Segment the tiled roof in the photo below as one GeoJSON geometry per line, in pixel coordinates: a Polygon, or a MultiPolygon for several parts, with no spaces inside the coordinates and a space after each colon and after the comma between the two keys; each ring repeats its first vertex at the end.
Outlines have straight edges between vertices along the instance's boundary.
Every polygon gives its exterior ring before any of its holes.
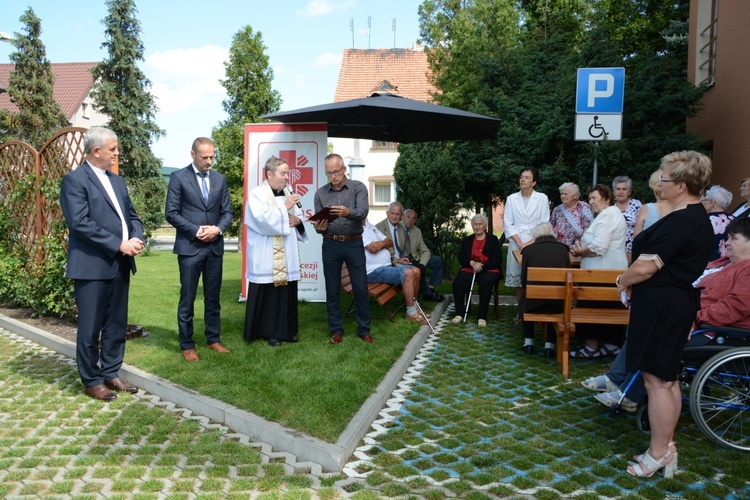
{"type": "Polygon", "coordinates": [[[401,49],[346,49],[343,56],[334,101],[336,102],[367,97],[376,92],[388,92],[400,96],[428,102],[433,101],[432,95],[436,90],[429,80],[430,70],[426,54],[423,50],[401,49]]]}
{"type": "MultiPolygon", "coordinates": [[[[61,107],[66,117],[70,120],[78,109],[82,102],[93,86],[93,78],[90,71],[97,63],[93,62],[86,62],[82,63],[51,63],[52,70],[55,77],[53,91],[53,96],[61,107]]],[[[7,88],[10,74],[14,67],[14,64],[0,64],[0,88],[7,88]]],[[[14,113],[19,109],[12,103],[7,93],[0,94],[0,109],[7,109],[14,113]]]]}

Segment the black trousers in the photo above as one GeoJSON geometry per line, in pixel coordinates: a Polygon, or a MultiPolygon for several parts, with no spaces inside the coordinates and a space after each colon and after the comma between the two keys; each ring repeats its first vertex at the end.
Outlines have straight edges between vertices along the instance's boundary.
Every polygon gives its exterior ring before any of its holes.
{"type": "MultiPolygon", "coordinates": [[[[494,285],[500,281],[502,277],[501,273],[489,272],[481,272],[475,275],[475,284],[478,284],[479,302],[479,307],[477,319],[487,319],[487,315],[494,285]]],[[[460,316],[464,316],[466,309],[465,297],[469,292],[471,288],[472,278],[475,274],[464,271],[459,271],[453,282],[452,288],[455,304],[456,314],[460,316]]]]}
{"type": "Polygon", "coordinates": [[[202,277],[203,285],[205,333],[207,344],[212,344],[220,341],[220,296],[223,266],[223,256],[214,254],[209,248],[203,248],[195,255],[190,256],[184,255],[178,255],[181,288],[177,314],[179,335],[179,343],[181,350],[191,349],[195,347],[193,322],[194,314],[194,303],[196,298],[199,281],[202,277]]]}

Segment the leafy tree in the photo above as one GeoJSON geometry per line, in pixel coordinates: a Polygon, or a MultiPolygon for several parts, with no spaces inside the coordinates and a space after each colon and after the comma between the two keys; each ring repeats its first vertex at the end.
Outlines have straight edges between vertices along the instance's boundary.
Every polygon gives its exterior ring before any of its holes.
{"type": "Polygon", "coordinates": [[[212,130],[212,134],[216,150],[216,169],[226,175],[230,191],[234,218],[229,229],[230,234],[238,234],[243,218],[244,154],[244,124],[258,122],[261,116],[278,111],[282,102],[279,92],[272,89],[273,72],[269,65],[269,59],[265,52],[266,48],[262,40],[262,33],[253,31],[250,26],[246,26],[234,35],[230,49],[229,61],[225,63],[225,70],[226,79],[221,81],[228,94],[222,105],[229,117],[212,130]]]}
{"type": "Polygon", "coordinates": [[[30,6],[20,18],[24,26],[25,35],[16,33],[13,41],[16,51],[10,54],[10,59],[15,65],[14,70],[10,73],[7,91],[11,102],[17,106],[19,110],[16,114],[3,109],[0,116],[0,131],[6,131],[0,138],[0,143],[13,139],[25,141],[38,149],[59,129],[68,126],[68,121],[60,106],[53,98],[53,89],[54,77],[50,63],[46,56],[46,49],[40,38],[42,32],[41,21],[30,6]]]}
{"type": "MultiPolygon", "coordinates": [[[[699,147],[696,138],[685,132],[685,118],[696,112],[703,89],[692,86],[686,77],[688,0],[568,0],[560,3],[541,0],[425,0],[419,8],[421,37],[426,44],[440,103],[494,116],[503,120],[496,142],[443,144],[448,161],[465,173],[463,184],[456,184],[457,196],[487,210],[496,196],[502,198],[518,190],[517,176],[524,167],[535,166],[541,171],[540,189],[556,202],[558,185],[566,180],[576,182],[584,189],[590,182],[594,154],[598,154],[600,182],[609,182],[617,175],[627,174],[635,180],[635,197],[652,198],[646,181],[662,156],[672,150],[699,147]],[[626,81],[623,140],[593,144],[573,141],[576,67],[626,67],[626,81]]],[[[429,168],[430,156],[418,150],[406,160],[414,167],[429,168]]],[[[411,185],[396,179],[408,200],[411,185]]]]}
{"type": "Polygon", "coordinates": [[[92,69],[92,73],[96,82],[92,95],[97,109],[110,117],[108,125],[118,136],[120,174],[128,180],[132,200],[144,224],[144,232],[147,238],[164,220],[163,212],[166,187],[160,174],[161,160],[155,157],[151,149],[151,143],[165,133],[155,123],[156,104],[150,92],[151,83],[137,66],[138,61],[143,61],[144,47],[139,37],[141,28],[136,16],[137,9],[133,0],[107,0],[108,14],[103,21],[105,28],[105,42],[101,45],[108,50],[108,57],[92,69]]]}

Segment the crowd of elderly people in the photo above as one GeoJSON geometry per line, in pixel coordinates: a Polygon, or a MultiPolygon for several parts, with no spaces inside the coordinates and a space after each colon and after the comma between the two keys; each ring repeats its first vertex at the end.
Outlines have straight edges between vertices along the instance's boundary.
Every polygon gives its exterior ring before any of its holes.
{"type": "MultiPolygon", "coordinates": [[[[626,341],[624,329],[602,325],[577,325],[577,337],[585,339],[582,348],[570,353],[571,357],[589,359],[616,356],[608,373],[582,381],[585,388],[598,392],[596,400],[608,407],[621,406],[625,411],[634,412],[640,399],[647,394],[651,439],[648,450],[635,456],[626,471],[633,476],[648,477],[662,470],[665,477],[671,477],[677,469],[678,453],[674,434],[682,403],[678,379],[681,357],[691,331],[700,323],[750,328],[750,177],[742,180],[741,195],[746,201],[729,211],[733,195],[720,185],[709,186],[712,170],[711,159],[693,150],[667,154],[648,181],[655,200],[644,204],[632,197],[633,180],[624,176],[615,177],[611,187],[601,184],[591,187],[584,202],[579,187],[568,181],[559,187],[561,203],[550,212],[547,197],[533,189],[540,180],[536,168],[524,169],[519,180],[520,191],[507,197],[503,224],[509,248],[504,283],[516,289],[523,335],[523,353],[534,355],[534,323],[522,321],[523,312],[559,312],[560,303],[526,299],[524,291],[527,267],[569,267],[573,256],[584,269],[621,269],[616,283],[623,299],[623,306],[631,309],[626,341]],[[622,390],[637,370],[643,377],[632,384],[626,397],[622,390]]],[[[466,321],[466,297],[476,281],[479,285],[478,326],[485,326],[492,286],[502,277],[500,240],[487,232],[487,219],[480,214],[472,218],[473,234],[461,242],[459,254],[460,270],[453,284],[456,313],[453,323],[466,321]]],[[[546,325],[544,356],[556,358],[556,335],[551,325],[546,325]]],[[[691,340],[693,344],[711,342],[711,335],[691,340]]]]}

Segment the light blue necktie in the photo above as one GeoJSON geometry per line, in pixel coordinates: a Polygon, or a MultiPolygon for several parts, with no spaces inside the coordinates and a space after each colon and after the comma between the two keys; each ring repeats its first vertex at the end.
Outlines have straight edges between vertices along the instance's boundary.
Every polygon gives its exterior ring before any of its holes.
{"type": "Polygon", "coordinates": [[[198,173],[198,174],[201,178],[201,185],[204,202],[207,206],[208,205],[209,197],[209,192],[207,182],[207,178],[208,172],[203,172],[205,173],[198,173]]]}

